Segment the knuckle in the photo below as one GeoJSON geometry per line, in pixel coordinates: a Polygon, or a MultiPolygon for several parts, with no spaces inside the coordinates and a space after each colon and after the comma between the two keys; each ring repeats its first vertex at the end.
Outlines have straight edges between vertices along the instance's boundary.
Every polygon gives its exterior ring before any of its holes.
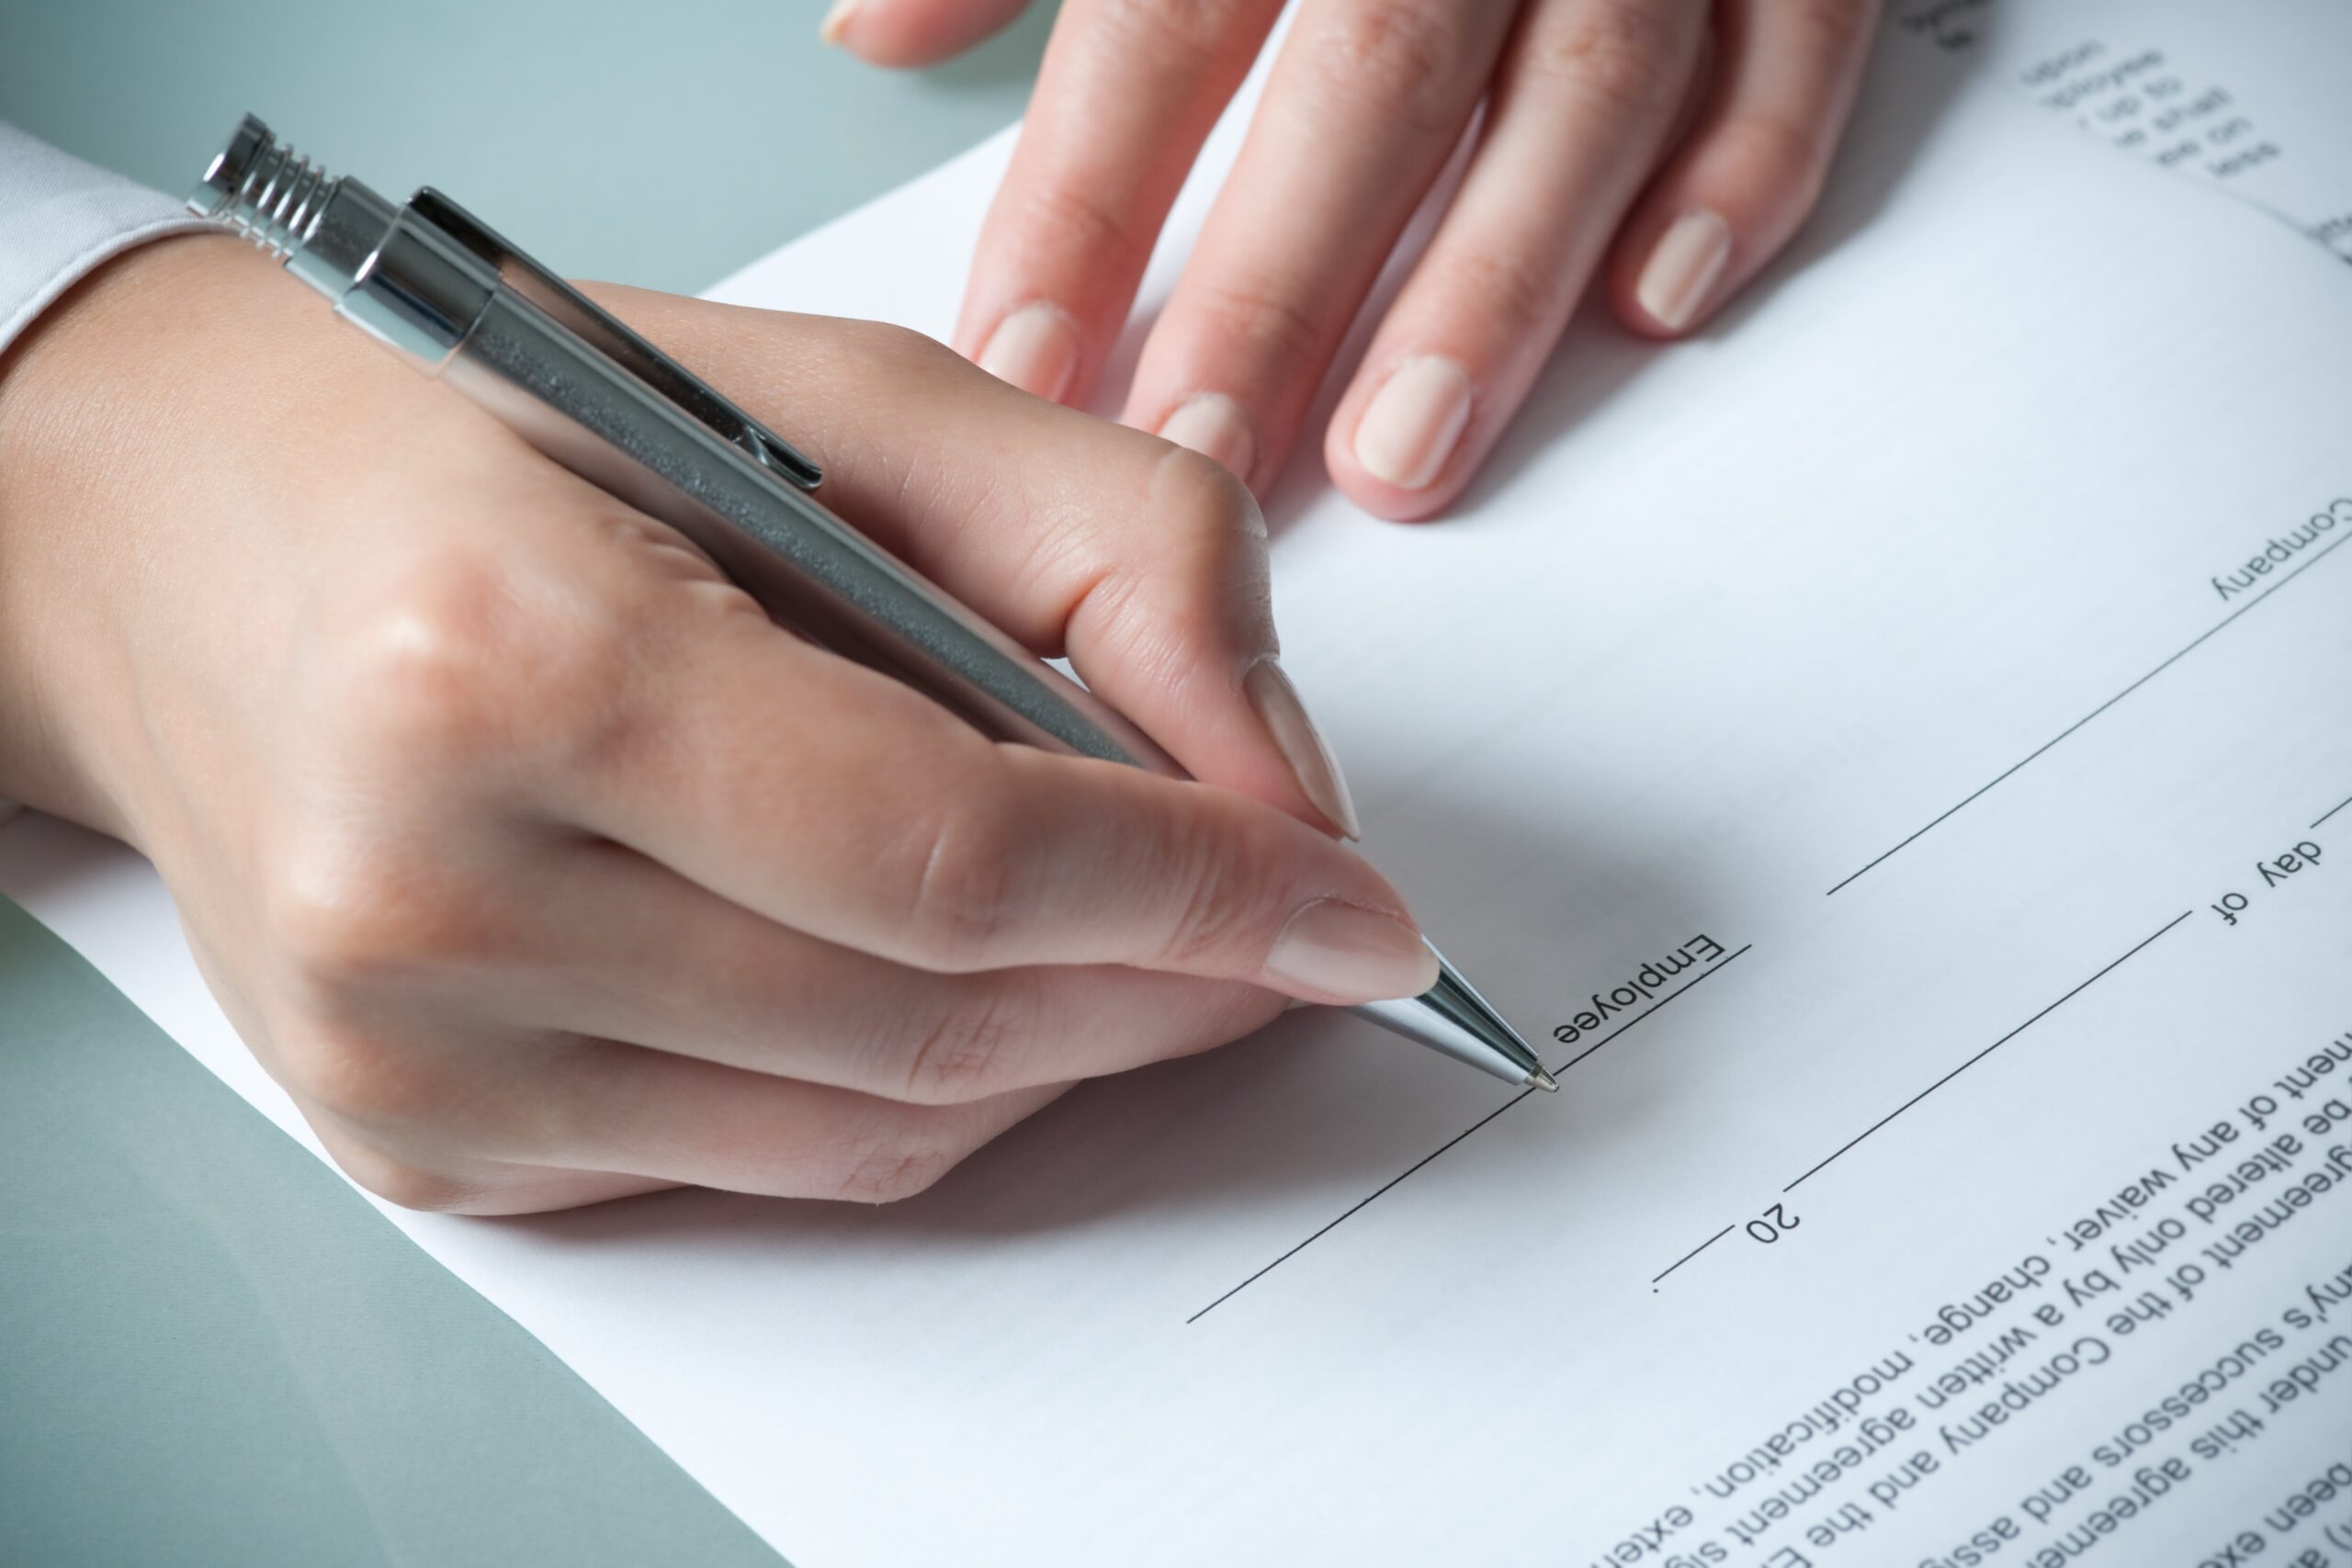
{"type": "Polygon", "coordinates": [[[478,964],[495,957],[503,943],[482,902],[460,891],[447,863],[397,852],[390,841],[360,829],[300,829],[268,857],[261,880],[262,926],[278,963],[301,993],[317,996],[373,989],[459,963],[478,964]]]}
{"type": "Polygon", "coordinates": [[[1176,695],[1200,678],[1204,663],[1226,660],[1236,651],[1272,646],[1272,611],[1266,528],[1256,501],[1246,484],[1215,459],[1169,445],[1153,464],[1134,524],[1105,536],[1064,624],[1085,626],[1138,688],[1176,695]]]}
{"type": "Polygon", "coordinates": [[[1431,136],[1454,130],[1468,107],[1456,89],[1468,60],[1462,26],[1453,8],[1389,1],[1339,7],[1326,18],[1303,57],[1317,93],[1348,103],[1368,103],[1379,108],[1385,118],[1409,131],[1431,136]]]}
{"type": "Polygon", "coordinates": [[[1094,0],[1089,9],[1113,40],[1119,59],[1148,60],[1171,74],[1195,75],[1203,69],[1236,61],[1257,35],[1253,25],[1262,9],[1254,0],[1188,0],[1172,5],[1164,0],[1094,0]]]}
{"type": "Polygon", "coordinates": [[[442,552],[409,571],[354,617],[333,673],[336,704],[385,754],[408,763],[475,768],[551,748],[576,752],[609,724],[616,694],[625,682],[631,642],[622,608],[611,595],[578,580],[559,589],[545,572],[511,561],[495,548],[442,552]]]}
{"type": "Polygon", "coordinates": [[[975,997],[958,999],[961,1004],[944,1007],[921,1026],[903,1087],[907,1100],[922,1104],[950,1104],[973,1100],[1011,1087],[1026,1045],[1035,1038],[1042,1008],[1041,986],[1035,975],[1016,970],[1002,973],[975,997]]]}
{"type": "Polygon", "coordinates": [[[1680,6],[1644,2],[1614,3],[1569,8],[1553,23],[1532,29],[1525,47],[1521,67],[1534,77],[1558,83],[1579,99],[1611,116],[1647,117],[1669,114],[1679,103],[1689,51],[1683,36],[1693,31],[1680,6]]]}
{"type": "Polygon", "coordinates": [[[934,338],[917,330],[890,322],[865,321],[846,321],[826,323],[842,333],[845,344],[854,348],[856,362],[890,372],[894,377],[918,382],[968,369],[968,362],[934,338]]]}
{"type": "Polygon", "coordinates": [[[1102,186],[1081,167],[1054,171],[1025,187],[1020,197],[1019,220],[1023,231],[1050,233],[1057,250],[1084,258],[1091,265],[1117,269],[1138,265],[1148,255],[1152,236],[1139,230],[1118,198],[1125,191],[1102,186]]]}
{"type": "Polygon", "coordinates": [[[1216,638],[1215,611],[1201,603],[1194,587],[1201,581],[1186,557],[1194,545],[1171,542],[1162,546],[1158,558],[1147,570],[1107,570],[1098,575],[1072,609],[1072,624],[1083,619],[1098,628],[1092,635],[1102,655],[1117,660],[1133,690],[1151,690],[1173,697],[1200,669],[1203,648],[1216,638]]]}
{"type": "Polygon", "coordinates": [[[959,1161],[957,1153],[943,1143],[906,1136],[901,1129],[897,1135],[855,1143],[845,1149],[831,1194],[839,1200],[874,1204],[895,1202],[915,1196],[934,1185],[959,1161]]]}
{"type": "Polygon", "coordinates": [[[1808,207],[1819,193],[1827,163],[1825,140],[1815,131],[1781,119],[1754,113],[1727,119],[1711,136],[1708,158],[1740,191],[1770,194],[1808,207]]]}
{"type": "Polygon", "coordinates": [[[1245,481],[1216,460],[1172,444],[1159,453],[1148,487],[1152,535],[1173,533],[1221,551],[1238,547],[1254,551],[1261,548],[1267,534],[1257,500],[1245,481]]]}
{"type": "Polygon", "coordinates": [[[1001,791],[978,785],[935,805],[911,845],[921,858],[902,929],[917,962],[945,971],[982,967],[1000,947],[1016,915],[1021,891],[1016,852],[1020,836],[1001,791]]]}
{"type": "Polygon", "coordinates": [[[1251,868],[1286,864],[1290,856],[1283,846],[1254,827],[1244,827],[1193,814],[1169,827],[1160,848],[1169,884],[1185,889],[1176,924],[1164,951],[1165,960],[1177,968],[1214,970],[1221,954],[1263,948],[1263,941],[1250,942],[1265,917],[1263,888],[1251,868]]]}
{"type": "Polygon", "coordinates": [[[1567,303],[1564,272],[1530,255],[1487,250],[1465,250],[1436,259],[1434,281],[1441,295],[1474,308],[1482,317],[1517,337],[1555,331],[1567,303]]]}
{"type": "Polygon", "coordinates": [[[353,1127],[390,1128],[424,1121],[446,1107],[447,1097],[438,1074],[431,1068],[424,1053],[402,1049],[364,1032],[327,1027],[315,1027],[291,1037],[281,1050],[279,1068],[292,1094],[353,1127]]]}
{"type": "Polygon", "coordinates": [[[1226,362],[1240,367],[1262,367],[1286,370],[1318,369],[1327,356],[1333,329],[1285,289],[1267,282],[1238,279],[1204,282],[1183,307],[1202,319],[1204,340],[1227,345],[1226,362]]]}
{"type": "Polygon", "coordinates": [[[1792,27],[1803,36],[1808,47],[1833,59],[1842,59],[1854,53],[1873,30],[1881,0],[1784,0],[1792,27]]]}
{"type": "Polygon", "coordinates": [[[1120,617],[1120,624],[1136,627],[1136,639],[1149,645],[1148,628],[1153,622],[1166,623],[1159,638],[1178,665],[1166,672],[1170,679],[1182,678],[1221,626],[1252,626],[1264,646],[1272,646],[1272,610],[1267,527],[1256,498],[1246,482],[1215,459],[1177,447],[1167,454],[1153,486],[1149,516],[1168,533],[1162,547],[1171,554],[1168,570],[1153,573],[1148,581],[1167,583],[1152,614],[1120,617]]]}
{"type": "Polygon", "coordinates": [[[380,1199],[401,1208],[420,1212],[459,1213],[477,1207],[484,1195],[479,1187],[359,1145],[346,1145],[334,1150],[337,1164],[359,1185],[380,1199]]]}

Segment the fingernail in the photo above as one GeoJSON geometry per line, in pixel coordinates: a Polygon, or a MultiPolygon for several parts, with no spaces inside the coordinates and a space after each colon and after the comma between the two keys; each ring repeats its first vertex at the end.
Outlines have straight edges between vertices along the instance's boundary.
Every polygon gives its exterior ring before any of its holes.
{"type": "Polygon", "coordinates": [[[1255,437],[1240,405],[1227,394],[1210,392],[1194,395],[1169,415],[1158,432],[1165,439],[1212,458],[1246,481],[1256,452],[1255,437]]]}
{"type": "Polygon", "coordinates": [[[1266,973],[1279,984],[1348,1001],[1366,1001],[1419,996],[1436,984],[1439,960],[1414,926],[1387,914],[1325,897],[1304,906],[1287,922],[1266,959],[1266,973]]]}
{"type": "Polygon", "coordinates": [[[1661,234],[1641,273],[1636,288],[1636,299],[1644,310],[1667,330],[1679,332],[1696,318],[1729,260],[1731,235],[1726,220],[1710,209],[1696,209],[1682,214],[1661,234]]]}
{"type": "Polygon", "coordinates": [[[1274,657],[1266,656],[1250,666],[1243,679],[1244,691],[1311,804],[1349,840],[1361,839],[1361,826],[1339,763],[1317,726],[1313,723],[1294,684],[1274,657]]]}
{"type": "Polygon", "coordinates": [[[858,9],[864,0],[835,0],[820,21],[818,35],[820,42],[831,45],[839,43],[854,13],[858,9]]]}
{"type": "Polygon", "coordinates": [[[1067,388],[1077,363],[1079,347],[1076,327],[1065,312],[1046,301],[1033,301],[1007,314],[994,330],[977,359],[979,367],[1001,379],[1039,396],[1057,400],[1067,388]]]}
{"type": "Polygon", "coordinates": [[[1404,360],[1390,374],[1359,420],[1351,446],[1358,462],[1377,479],[1403,490],[1417,491],[1427,487],[1443,468],[1467,423],[1471,410],[1472,382],[1461,365],[1448,356],[1426,355],[1404,360]]]}

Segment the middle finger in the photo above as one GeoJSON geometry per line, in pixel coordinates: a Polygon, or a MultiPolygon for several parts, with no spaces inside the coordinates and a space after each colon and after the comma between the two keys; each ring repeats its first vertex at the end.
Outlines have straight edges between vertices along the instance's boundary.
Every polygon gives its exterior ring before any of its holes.
{"type": "Polygon", "coordinates": [[[1428,517],[1458,494],[1519,406],[1556,343],[1589,276],[1665,144],[1702,51],[1707,9],[1703,0],[1534,0],[1507,52],[1475,154],[1445,216],[1371,343],[1326,437],[1327,466],[1342,489],[1376,515],[1428,517]]]}
{"type": "Polygon", "coordinates": [[[1046,965],[952,975],[920,970],[792,931],[708,893],[665,868],[609,843],[583,842],[555,852],[533,878],[539,894],[522,917],[527,929],[483,983],[482,1004],[517,1027],[615,1039],[739,1068],[917,1103],[953,1103],[1112,1073],[1221,1044],[1270,1021],[1283,1006],[1280,996],[1253,987],[1104,965],[1046,965]]]}
{"type": "Polygon", "coordinates": [[[1279,0],[1180,0],[1172,6],[1122,0],[1069,0],[1060,15],[1012,160],[978,240],[955,343],[985,369],[1043,398],[1082,402],[1094,369],[1119,334],[1160,228],[1206,135],[1256,56],[1273,21],[1279,0]]]}
{"type": "Polygon", "coordinates": [[[1228,444],[1249,453],[1241,477],[1262,489],[1280,467],[1331,357],[1415,208],[1446,162],[1485,87],[1517,7],[1504,0],[1306,0],[1283,49],[1248,137],[1170,303],[1148,341],[1125,407],[1125,423],[1163,433],[1189,409],[1216,408],[1220,424],[1237,424],[1247,437],[1228,444]]]}

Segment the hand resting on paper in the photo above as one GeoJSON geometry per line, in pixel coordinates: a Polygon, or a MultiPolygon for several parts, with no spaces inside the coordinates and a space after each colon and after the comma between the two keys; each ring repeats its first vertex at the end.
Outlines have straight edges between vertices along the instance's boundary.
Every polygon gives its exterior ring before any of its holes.
{"type": "MultiPolygon", "coordinates": [[[[1695,331],[1790,240],[1810,209],[1842,130],[1876,19],[1876,0],[1299,0],[1245,142],[1125,392],[1124,420],[1212,455],[1262,491],[1275,478],[1382,267],[1483,101],[1486,112],[1460,187],[1350,378],[1324,435],[1324,460],[1336,485],[1369,512],[1396,519],[1429,517],[1458,498],[1511,419],[1592,279],[1634,331],[1668,338],[1695,331]]],[[[1283,0],[1064,0],[1012,165],[982,231],[955,343],[986,367],[1042,397],[1086,400],[1127,316],[1147,259],[1203,141],[1264,44],[1283,0]]],[[[1017,16],[1025,0],[838,0],[821,31],[869,61],[914,65],[950,54],[1017,16]]]]}
{"type": "Polygon", "coordinates": [[[911,1193],[1075,1080],[1213,1046],[1263,1024],[1292,997],[1340,1003],[1419,993],[1434,968],[1396,892],[1331,833],[1352,826],[1344,789],[1273,656],[1261,521],[1244,487],[1197,454],[1022,395],[907,332],[609,289],[606,303],[814,452],[835,506],[1044,654],[1060,653],[1206,782],[1198,785],[989,741],[913,693],[782,633],[679,536],[550,464],[466,400],[394,361],[243,243],[207,235],[150,244],[94,274],[0,360],[0,791],[125,838],[162,869],[207,978],[240,1031],[353,1177],[397,1203],[488,1213],[551,1209],[683,1182],[780,1195],[880,1200],[911,1193]]]}

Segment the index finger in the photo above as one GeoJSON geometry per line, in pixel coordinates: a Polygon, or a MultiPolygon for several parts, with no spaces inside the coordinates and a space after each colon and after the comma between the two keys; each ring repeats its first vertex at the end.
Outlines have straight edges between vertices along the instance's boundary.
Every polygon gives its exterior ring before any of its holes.
{"type": "Polygon", "coordinates": [[[822,497],[847,519],[1043,657],[1067,653],[1090,686],[1152,736],[1195,776],[1236,788],[1352,837],[1358,827],[1342,775],[1277,660],[1261,516],[1245,487],[1215,465],[1151,437],[1020,394],[928,340],[899,329],[716,306],[634,291],[605,290],[616,310],[813,456],[826,471],[822,497]]]}

